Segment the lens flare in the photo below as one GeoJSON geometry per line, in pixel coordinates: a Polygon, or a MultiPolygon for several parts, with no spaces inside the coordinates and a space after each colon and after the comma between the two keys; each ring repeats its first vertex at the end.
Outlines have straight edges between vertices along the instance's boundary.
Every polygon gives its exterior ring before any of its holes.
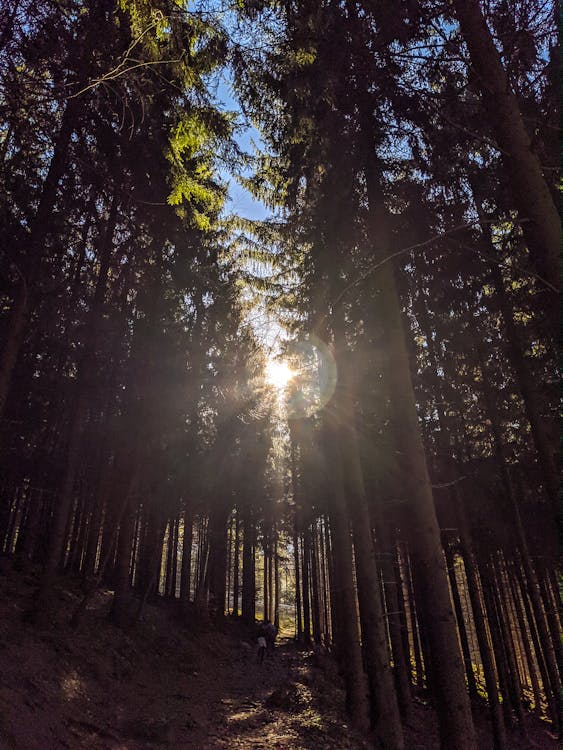
{"type": "Polygon", "coordinates": [[[267,364],[265,370],[266,380],[279,391],[285,389],[289,382],[295,375],[295,373],[286,362],[278,360],[270,360],[267,364]]]}
{"type": "Polygon", "coordinates": [[[335,390],[337,379],[337,366],[333,355],[328,346],[316,336],[310,335],[305,339],[295,342],[290,348],[291,361],[295,360],[299,362],[298,375],[287,385],[287,413],[290,418],[302,418],[311,416],[321,410],[330,400],[335,390]]]}

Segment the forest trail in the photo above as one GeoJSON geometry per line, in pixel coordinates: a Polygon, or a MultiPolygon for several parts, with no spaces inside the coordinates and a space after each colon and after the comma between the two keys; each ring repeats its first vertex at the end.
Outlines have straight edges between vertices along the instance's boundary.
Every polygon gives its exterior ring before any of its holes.
{"type": "Polygon", "coordinates": [[[243,648],[245,653],[238,661],[222,662],[223,694],[219,699],[212,692],[211,699],[215,698],[215,705],[210,704],[206,734],[200,746],[212,749],[231,748],[242,750],[277,748],[281,750],[305,750],[323,748],[354,750],[369,746],[351,732],[341,712],[344,695],[335,685],[336,675],[331,676],[319,665],[315,654],[297,649],[289,640],[279,644],[273,654],[267,656],[262,666],[257,663],[255,650],[243,648]]]}
{"type": "MultiPolygon", "coordinates": [[[[58,589],[60,607],[51,627],[43,629],[26,624],[21,618],[32,602],[36,583],[35,577],[12,572],[0,576],[0,750],[235,750],[367,750],[371,745],[350,728],[344,709],[344,690],[333,658],[298,646],[290,639],[282,639],[273,653],[259,666],[252,634],[242,623],[227,618],[221,628],[188,629],[178,624],[175,608],[147,604],[140,622],[127,633],[107,621],[112,592],[100,590],[79,631],[68,628],[68,612],[80,600],[79,587],[58,589]]],[[[439,746],[435,715],[422,701],[414,700],[412,720],[406,730],[406,750],[436,750],[439,746]]],[[[557,742],[540,722],[531,719],[527,739],[514,734],[509,748],[555,750],[557,742]]],[[[492,748],[484,713],[477,723],[481,737],[480,750],[492,748]]]]}
{"type": "MultiPolygon", "coordinates": [[[[66,620],[58,616],[53,628],[43,629],[22,623],[21,616],[33,599],[34,577],[11,573],[0,580],[0,750],[162,750],[272,749],[285,750],[363,750],[369,746],[349,729],[343,709],[344,694],[332,659],[321,660],[311,651],[298,650],[290,640],[281,641],[262,666],[258,664],[251,634],[240,624],[227,621],[223,630],[189,631],[177,625],[173,612],[163,607],[147,606],[141,620],[129,634],[112,626],[105,617],[112,597],[109,591],[101,591],[78,632],[70,629],[66,620]]],[[[79,599],[79,590],[60,589],[60,604],[71,608],[79,599]]]]}

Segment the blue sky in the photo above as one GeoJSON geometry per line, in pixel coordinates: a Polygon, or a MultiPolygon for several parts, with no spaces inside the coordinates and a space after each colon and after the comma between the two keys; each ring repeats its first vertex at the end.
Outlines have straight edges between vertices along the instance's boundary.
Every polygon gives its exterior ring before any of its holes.
{"type": "MultiPolygon", "coordinates": [[[[227,207],[228,211],[246,218],[258,220],[267,218],[271,213],[262,202],[256,201],[252,195],[239,184],[228,171],[222,170],[222,176],[229,182],[229,199],[227,207]]],[[[222,76],[217,88],[217,98],[224,109],[238,113],[240,122],[244,122],[243,115],[237,102],[232,93],[230,81],[226,76],[222,76]]],[[[245,127],[240,129],[235,138],[240,148],[247,153],[253,154],[256,149],[255,143],[260,146],[261,141],[259,132],[249,123],[245,127]]]]}

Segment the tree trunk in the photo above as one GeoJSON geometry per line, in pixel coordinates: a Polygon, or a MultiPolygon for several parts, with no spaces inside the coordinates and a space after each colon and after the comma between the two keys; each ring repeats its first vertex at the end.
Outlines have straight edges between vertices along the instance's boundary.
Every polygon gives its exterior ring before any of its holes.
{"type": "Polygon", "coordinates": [[[265,531],[264,535],[263,548],[263,621],[270,621],[269,602],[269,584],[270,578],[268,573],[268,569],[271,562],[269,552],[269,541],[265,531]]]}
{"type": "MultiPolygon", "coordinates": [[[[558,446],[552,446],[548,437],[548,429],[542,417],[533,376],[521,344],[521,339],[514,320],[514,314],[507,293],[499,264],[493,261],[489,265],[490,272],[507,336],[512,366],[516,374],[539,460],[547,495],[550,499],[555,513],[557,513],[559,498],[559,477],[554,458],[558,446]]],[[[481,224],[481,228],[488,253],[493,258],[497,255],[491,239],[491,227],[486,223],[480,196],[476,188],[472,186],[475,201],[481,224]]]]}
{"type": "Polygon", "coordinates": [[[184,523],[183,530],[182,563],[181,568],[181,585],[180,596],[183,610],[185,611],[190,602],[191,594],[191,573],[193,534],[193,516],[191,504],[188,500],[185,500],[185,507],[183,519],[184,523]]]}
{"type": "MultiPolygon", "coordinates": [[[[340,383],[338,402],[334,399],[337,412],[340,418],[337,430],[344,480],[344,489],[353,530],[356,576],[359,600],[363,650],[365,655],[371,699],[373,728],[379,745],[390,750],[403,750],[404,741],[393,675],[391,669],[381,593],[381,589],[371,530],[371,521],[368,510],[358,447],[352,389],[352,375],[342,361],[339,363],[340,383]]],[[[336,348],[345,359],[346,355],[342,328],[343,320],[340,319],[336,348]]]]}
{"type": "Polygon", "coordinates": [[[408,666],[409,651],[407,638],[406,650],[402,634],[402,608],[399,600],[403,597],[402,586],[400,590],[394,567],[395,550],[392,542],[388,523],[382,520],[376,523],[376,532],[379,544],[384,593],[387,607],[387,618],[393,658],[393,672],[400,712],[403,722],[408,724],[412,711],[412,706],[408,666]]]}
{"type": "Polygon", "coordinates": [[[318,577],[317,550],[315,526],[314,523],[304,532],[308,535],[309,541],[309,565],[311,573],[311,589],[312,593],[311,606],[313,640],[317,645],[321,643],[320,597],[318,577]]]}
{"type": "MultiPolygon", "coordinates": [[[[516,97],[512,90],[497,49],[482,13],[479,0],[454,0],[453,3],[463,37],[468,47],[472,65],[476,74],[487,114],[495,132],[497,141],[502,152],[514,203],[523,221],[523,229],[530,252],[540,276],[551,285],[557,294],[559,287],[559,248],[561,225],[557,209],[543,174],[538,156],[534,152],[516,97]]],[[[553,326],[559,326],[558,316],[550,321],[553,326]]]]}
{"type": "Polygon", "coordinates": [[[553,697],[554,693],[546,666],[545,660],[540,641],[533,611],[530,602],[527,587],[521,567],[518,561],[515,561],[514,570],[518,581],[518,585],[520,592],[529,627],[537,663],[541,678],[543,690],[548,708],[549,715],[552,717],[557,715],[557,706],[553,697]]]}
{"type": "Polygon", "coordinates": [[[507,746],[506,731],[499,696],[493,654],[490,647],[487,632],[486,616],[480,594],[478,576],[471,537],[459,488],[455,486],[454,493],[462,552],[473,616],[484,674],[488,700],[491,713],[495,750],[505,750],[507,746]]]}
{"type": "Polygon", "coordinates": [[[81,359],[77,367],[77,376],[75,400],[69,431],[65,470],[60,495],[54,509],[52,529],[49,538],[48,550],[41,585],[44,597],[52,583],[64,551],[66,539],[66,530],[74,494],[74,485],[82,456],[83,434],[88,415],[89,403],[94,374],[95,348],[97,329],[99,325],[110,265],[113,238],[117,217],[117,199],[113,198],[105,230],[100,239],[99,251],[100,265],[92,306],[88,316],[81,359]]]}
{"type": "Polygon", "coordinates": [[[111,614],[115,623],[121,626],[127,625],[130,613],[129,608],[131,596],[130,581],[129,577],[132,546],[132,538],[134,523],[134,509],[129,506],[125,511],[120,525],[117,552],[115,578],[115,590],[111,614]]]}
{"type": "Polygon", "coordinates": [[[329,415],[325,414],[325,451],[327,465],[331,467],[330,500],[331,536],[337,587],[333,593],[339,598],[338,637],[338,651],[345,678],[347,709],[355,725],[362,730],[367,730],[369,722],[368,692],[363,667],[358,627],[358,616],[353,575],[353,558],[352,545],[346,509],[339,445],[340,437],[337,426],[329,421],[329,415]]]}
{"type": "Polygon", "coordinates": [[[446,540],[444,547],[453,602],[457,620],[464,662],[469,695],[472,700],[476,701],[478,694],[472,662],[464,615],[461,600],[457,578],[455,571],[455,559],[451,547],[446,540]]]}
{"type": "Polygon", "coordinates": [[[514,562],[507,574],[507,578],[514,604],[515,612],[521,636],[522,646],[524,650],[527,664],[527,673],[532,691],[534,703],[534,710],[538,711],[541,700],[540,689],[535,660],[529,635],[529,629],[527,626],[522,603],[514,578],[514,562]]]}
{"type": "Polygon", "coordinates": [[[280,585],[279,562],[277,528],[275,528],[274,535],[274,546],[273,550],[274,570],[274,594],[273,617],[273,623],[276,629],[276,633],[279,629],[280,623],[280,585]]]}
{"type": "Polygon", "coordinates": [[[295,513],[293,527],[294,568],[295,572],[295,586],[296,608],[296,619],[297,639],[300,643],[303,637],[303,623],[302,616],[300,570],[299,539],[299,535],[297,529],[297,509],[295,509],[295,513]]]}
{"type": "Polygon", "coordinates": [[[561,683],[555,646],[549,630],[543,605],[539,583],[530,555],[526,536],[505,455],[500,430],[500,419],[494,398],[483,356],[478,344],[477,346],[484,399],[490,419],[496,453],[512,515],[517,540],[528,585],[528,589],[541,642],[545,662],[553,692],[549,703],[558,707],[553,718],[554,724],[557,728],[561,709],[561,683]]]}
{"type": "Polygon", "coordinates": [[[303,620],[304,642],[309,645],[311,638],[310,596],[309,575],[309,556],[307,533],[305,528],[302,534],[302,589],[303,611],[303,620]]]}
{"type": "Polygon", "coordinates": [[[255,621],[255,559],[254,555],[255,535],[255,530],[253,522],[251,508],[249,504],[245,503],[242,510],[243,542],[243,561],[242,584],[242,616],[244,621],[248,624],[253,625],[255,621]]]}
{"type": "Polygon", "coordinates": [[[226,591],[227,555],[227,526],[231,508],[220,506],[211,513],[209,521],[209,581],[210,603],[210,614],[215,617],[222,618],[225,612],[226,591]]]}
{"type": "Polygon", "coordinates": [[[386,371],[399,438],[399,447],[405,463],[405,481],[407,488],[410,536],[418,567],[417,575],[422,587],[421,595],[433,616],[427,633],[430,643],[433,680],[437,693],[441,741],[443,747],[459,750],[476,750],[476,741],[468,696],[466,691],[464,669],[457,638],[456,623],[450,597],[447,573],[441,545],[440,532],[432,495],[432,490],[420,430],[401,313],[401,307],[392,267],[386,259],[391,247],[385,206],[372,163],[375,151],[370,149],[370,160],[365,172],[368,192],[370,219],[370,235],[376,258],[383,262],[377,273],[376,281],[380,292],[379,314],[384,322],[387,354],[386,371]]]}
{"type": "Polygon", "coordinates": [[[27,273],[22,276],[11,311],[8,332],[0,360],[0,420],[3,417],[12,377],[19,353],[25,338],[32,306],[32,298],[35,292],[35,285],[41,269],[41,262],[45,249],[45,242],[51,226],[58,187],[67,163],[69,142],[77,120],[78,109],[83,105],[79,98],[68,99],[63,115],[59,132],[54,144],[53,153],[43,187],[36,214],[31,222],[29,236],[29,267],[27,273]]]}
{"type": "Polygon", "coordinates": [[[239,592],[240,570],[240,509],[237,505],[234,538],[234,548],[233,571],[233,587],[232,608],[232,612],[235,617],[239,617],[239,592]]]}

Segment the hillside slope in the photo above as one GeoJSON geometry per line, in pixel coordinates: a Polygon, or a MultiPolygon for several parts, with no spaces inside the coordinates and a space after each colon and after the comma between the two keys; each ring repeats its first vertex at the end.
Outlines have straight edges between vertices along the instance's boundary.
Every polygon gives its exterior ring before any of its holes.
{"type": "MultiPolygon", "coordinates": [[[[31,603],[36,582],[32,576],[11,572],[0,577],[0,750],[57,750],[64,748],[96,750],[155,750],[169,748],[201,750],[272,748],[283,750],[365,750],[370,746],[350,729],[343,711],[344,695],[333,659],[297,649],[291,641],[282,642],[263,665],[258,665],[249,634],[240,624],[227,622],[222,630],[189,631],[177,625],[172,609],[147,605],[142,621],[128,634],[114,627],[106,617],[111,598],[110,592],[100,592],[79,631],[71,630],[61,615],[49,630],[22,622],[22,615],[31,603]]],[[[432,712],[417,701],[412,726],[408,728],[407,747],[411,750],[430,750],[438,746],[432,712]]],[[[515,735],[513,748],[556,748],[556,742],[540,724],[532,724],[528,740],[515,735]]],[[[60,589],[58,593],[61,613],[70,611],[78,600],[79,590],[60,589]]]]}

